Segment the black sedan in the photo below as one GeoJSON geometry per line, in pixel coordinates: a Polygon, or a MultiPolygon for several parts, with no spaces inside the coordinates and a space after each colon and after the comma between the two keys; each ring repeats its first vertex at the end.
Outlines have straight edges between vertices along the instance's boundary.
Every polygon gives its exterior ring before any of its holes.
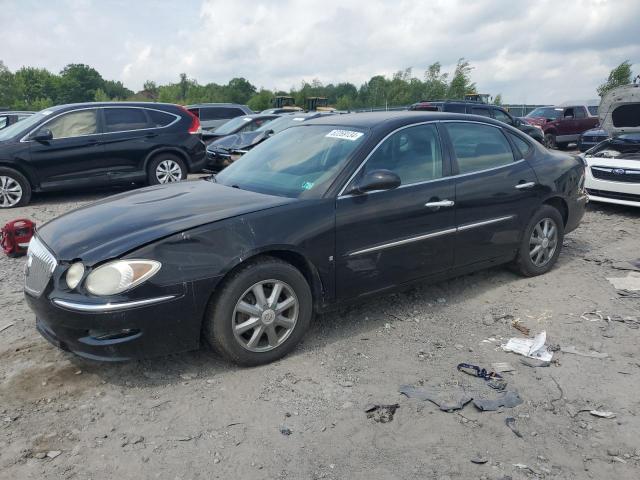
{"type": "Polygon", "coordinates": [[[273,120],[280,116],[276,114],[252,114],[234,118],[221,125],[212,131],[203,131],[203,139],[207,145],[208,144],[215,140],[227,137],[231,135],[252,132],[266,125],[273,120]]]}
{"type": "Polygon", "coordinates": [[[226,357],[242,365],[255,365],[273,361],[291,351],[308,329],[313,313],[426,280],[432,281],[498,264],[511,263],[526,277],[549,272],[560,254],[564,235],[578,226],[586,205],[583,162],[573,156],[550,152],[514,128],[488,118],[445,113],[383,112],[327,116],[293,127],[264,142],[212,179],[157,186],[118,195],[59,217],[40,228],[29,247],[25,283],[26,300],[37,316],[37,329],[55,345],[92,359],[122,360],[199,348],[201,336],[226,357]]]}

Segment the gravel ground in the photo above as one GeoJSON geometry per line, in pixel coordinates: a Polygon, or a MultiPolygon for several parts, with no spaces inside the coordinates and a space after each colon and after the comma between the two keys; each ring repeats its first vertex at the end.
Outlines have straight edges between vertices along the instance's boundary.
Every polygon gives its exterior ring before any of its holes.
{"type": "MultiPolygon", "coordinates": [[[[160,479],[321,479],[497,479],[501,478],[640,479],[640,361],[638,324],[623,317],[640,318],[640,298],[620,296],[606,278],[627,276],[628,261],[639,258],[640,210],[591,204],[580,228],[568,236],[557,267],[547,275],[526,280],[500,267],[433,285],[426,285],[316,318],[303,344],[287,358],[262,368],[240,369],[222,361],[205,345],[200,351],[152,360],[119,364],[91,363],[57,350],[35,332],[33,316],[22,299],[22,259],[0,258],[0,328],[12,325],[0,332],[0,478],[160,479]],[[401,383],[447,388],[461,385],[489,396],[495,394],[483,381],[456,371],[459,361],[489,367],[494,362],[509,362],[516,370],[505,374],[509,390],[517,390],[524,401],[520,406],[482,413],[470,403],[457,412],[442,412],[432,403],[407,398],[397,393],[401,383]],[[533,368],[522,364],[519,357],[498,347],[510,337],[524,337],[511,323],[517,319],[534,333],[547,330],[547,344],[609,354],[605,359],[555,352],[551,367],[533,368]],[[376,422],[389,417],[365,414],[367,404],[399,404],[391,422],[376,422]],[[593,409],[615,412],[615,418],[597,418],[588,412],[593,409]],[[597,311],[612,321],[580,317],[586,311],[597,311]],[[506,426],[505,417],[513,417],[521,438],[506,426]]],[[[29,207],[0,212],[0,224],[17,217],[29,217],[40,223],[107,194],[103,193],[39,195],[29,207]]]]}

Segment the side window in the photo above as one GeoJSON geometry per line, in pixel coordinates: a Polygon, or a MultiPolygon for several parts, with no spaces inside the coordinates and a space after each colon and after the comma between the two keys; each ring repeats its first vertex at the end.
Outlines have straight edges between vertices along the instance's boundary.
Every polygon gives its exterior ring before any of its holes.
{"type": "Polygon", "coordinates": [[[152,127],[163,127],[168,125],[177,119],[174,115],[156,110],[146,110],[151,122],[152,127]]]}
{"type": "Polygon", "coordinates": [[[137,108],[104,108],[105,132],[111,132],[128,131],[149,128],[149,124],[147,118],[143,109],[137,108]]]}
{"type": "Polygon", "coordinates": [[[511,139],[520,153],[522,158],[526,158],[532,152],[532,147],[529,142],[525,141],[522,137],[511,132],[506,132],[511,139]]]}
{"type": "Polygon", "coordinates": [[[446,104],[446,102],[443,106],[442,110],[447,112],[456,113],[466,113],[466,108],[465,104],[446,104]]]}
{"type": "Polygon", "coordinates": [[[62,115],[45,124],[41,129],[50,129],[54,139],[83,136],[97,133],[97,109],[90,109],[71,112],[62,115]]]}
{"type": "Polygon", "coordinates": [[[273,119],[266,119],[262,118],[264,119],[257,119],[247,124],[241,131],[242,132],[249,132],[254,131],[263,125],[264,125],[272,120],[273,119]]]}
{"type": "Polygon", "coordinates": [[[445,123],[457,160],[459,174],[469,173],[494,168],[514,162],[513,152],[501,129],[492,126],[476,123],[445,123]]]}
{"type": "Polygon", "coordinates": [[[400,177],[402,185],[410,184],[439,178],[443,177],[443,164],[441,150],[435,125],[420,125],[403,129],[393,134],[380,145],[368,160],[364,167],[364,173],[380,169],[386,169],[395,173],[400,177]]]}
{"type": "Polygon", "coordinates": [[[0,129],[2,129],[8,126],[9,120],[8,116],[0,116],[0,129]]]}
{"type": "Polygon", "coordinates": [[[223,118],[220,114],[220,108],[214,107],[201,107],[199,110],[199,116],[200,120],[204,121],[211,120],[215,120],[223,118]]]}
{"type": "Polygon", "coordinates": [[[574,109],[573,107],[569,107],[564,109],[563,117],[573,117],[574,115],[574,109]]]}
{"type": "Polygon", "coordinates": [[[584,107],[575,107],[574,110],[574,118],[577,119],[583,119],[587,117],[587,115],[584,107]]]}
{"type": "Polygon", "coordinates": [[[236,108],[225,108],[221,109],[224,116],[220,118],[234,118],[240,116],[245,115],[245,112],[240,109],[236,108]]]}
{"type": "Polygon", "coordinates": [[[488,108],[478,107],[472,107],[470,113],[474,115],[479,115],[487,117],[490,117],[490,112],[488,108]]]}
{"type": "Polygon", "coordinates": [[[598,106],[589,106],[587,107],[590,115],[593,116],[597,116],[598,114],[598,106]]]}
{"type": "Polygon", "coordinates": [[[513,125],[513,121],[510,116],[501,110],[499,109],[493,109],[492,111],[495,119],[509,125],[513,125]]]}

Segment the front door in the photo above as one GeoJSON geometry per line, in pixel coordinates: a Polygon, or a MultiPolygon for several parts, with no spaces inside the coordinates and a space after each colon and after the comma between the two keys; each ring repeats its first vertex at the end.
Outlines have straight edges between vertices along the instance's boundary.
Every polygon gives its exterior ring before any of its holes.
{"type": "Polygon", "coordinates": [[[513,149],[502,128],[493,125],[470,122],[444,122],[444,126],[448,136],[454,157],[456,207],[455,267],[460,267],[483,261],[500,258],[514,254],[519,245],[521,233],[528,222],[537,203],[537,178],[533,170],[519,152],[513,149]]]}
{"type": "Polygon", "coordinates": [[[30,140],[31,165],[38,175],[41,188],[47,189],[70,187],[99,185],[108,183],[107,169],[104,164],[104,149],[99,125],[98,110],[91,108],[64,113],[41,125],[38,131],[49,129],[54,137],[50,140],[41,142],[30,140]]]}
{"type": "Polygon", "coordinates": [[[339,196],[336,206],[336,275],[337,297],[341,300],[392,287],[432,274],[443,272],[451,268],[453,260],[454,216],[454,181],[449,177],[450,167],[443,154],[436,125],[432,123],[405,127],[388,137],[369,157],[351,183],[356,182],[368,172],[382,169],[391,170],[401,178],[401,187],[391,190],[339,196]]]}

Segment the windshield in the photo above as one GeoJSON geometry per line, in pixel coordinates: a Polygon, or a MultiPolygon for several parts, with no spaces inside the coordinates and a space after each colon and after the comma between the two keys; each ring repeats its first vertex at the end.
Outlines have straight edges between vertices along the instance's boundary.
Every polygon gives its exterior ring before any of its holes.
{"type": "Polygon", "coordinates": [[[562,109],[560,108],[557,109],[553,107],[540,107],[533,110],[533,111],[526,115],[527,118],[547,118],[556,119],[560,117],[562,113],[562,109]]]}
{"type": "Polygon", "coordinates": [[[217,183],[257,192],[293,198],[308,196],[318,197],[324,194],[335,178],[345,165],[349,157],[362,142],[365,137],[363,130],[353,128],[343,129],[334,126],[318,125],[311,125],[289,129],[260,144],[221,172],[216,177],[217,183]]]}
{"type": "Polygon", "coordinates": [[[590,115],[595,116],[599,115],[598,114],[598,106],[589,106],[587,107],[590,114],[590,115]]]}
{"type": "Polygon", "coordinates": [[[249,123],[252,119],[251,117],[241,116],[242,117],[237,117],[230,120],[220,126],[212,132],[218,135],[228,135],[235,132],[239,128],[249,123]]]}
{"type": "Polygon", "coordinates": [[[263,131],[272,130],[275,134],[280,132],[290,127],[291,126],[296,125],[304,121],[305,117],[293,114],[294,115],[289,115],[278,118],[256,129],[256,131],[263,131]]]}
{"type": "Polygon", "coordinates": [[[24,119],[0,131],[0,141],[6,140],[10,139],[23,132],[26,134],[29,130],[43,119],[54,112],[51,110],[43,110],[24,119]]]}

